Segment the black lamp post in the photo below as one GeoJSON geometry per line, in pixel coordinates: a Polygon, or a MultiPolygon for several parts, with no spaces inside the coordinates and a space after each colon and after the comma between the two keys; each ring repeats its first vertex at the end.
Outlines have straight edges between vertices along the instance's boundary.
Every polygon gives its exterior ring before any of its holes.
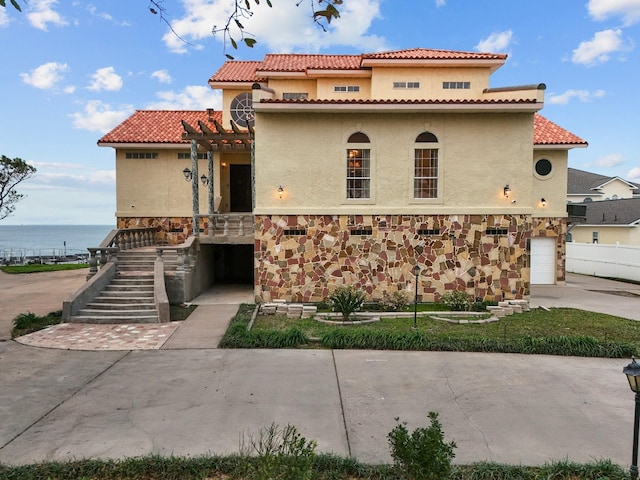
{"type": "Polygon", "coordinates": [[[414,315],[413,330],[417,330],[417,310],[418,288],[418,277],[420,272],[420,268],[418,264],[416,264],[412,269],[413,272],[415,276],[415,284],[414,307],[414,315]]]}
{"type": "Polygon", "coordinates": [[[635,394],[635,404],[634,427],[633,441],[632,462],[630,469],[630,480],[638,480],[638,441],[640,412],[640,366],[633,357],[630,364],[623,368],[623,372],[627,377],[631,389],[635,394]]]}

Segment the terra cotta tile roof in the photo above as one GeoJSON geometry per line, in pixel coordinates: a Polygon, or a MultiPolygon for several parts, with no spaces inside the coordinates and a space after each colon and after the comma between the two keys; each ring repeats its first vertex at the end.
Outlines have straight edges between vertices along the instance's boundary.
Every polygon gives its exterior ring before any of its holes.
{"type": "Polygon", "coordinates": [[[535,113],[534,120],[534,145],[582,145],[586,146],[587,142],[565,129],[552,122],[541,115],[535,113]]]}
{"type": "MultiPolygon", "coordinates": [[[[199,120],[204,122],[213,130],[215,129],[213,122],[209,121],[210,117],[208,110],[198,111],[183,111],[137,110],[136,112],[98,140],[98,144],[121,143],[189,143],[189,140],[182,140],[182,134],[184,130],[181,123],[181,119],[197,128],[199,120]]],[[[214,111],[213,116],[218,122],[222,122],[222,115],[220,111],[214,111]]]]}
{"type": "Polygon", "coordinates": [[[411,49],[365,54],[361,55],[363,59],[386,59],[393,60],[406,59],[415,60],[422,59],[455,60],[463,60],[461,59],[474,60],[479,59],[484,60],[488,59],[505,60],[508,56],[505,54],[489,53],[454,51],[432,49],[417,48],[411,49]]]}
{"type": "Polygon", "coordinates": [[[209,82],[236,82],[240,83],[249,82],[257,82],[265,80],[256,76],[256,71],[263,62],[257,61],[227,61],[222,66],[209,80],[209,82]]]}
{"type": "MultiPolygon", "coordinates": [[[[135,143],[189,143],[182,139],[183,130],[181,120],[185,121],[196,128],[199,119],[214,129],[208,111],[177,111],[139,110],[98,140],[98,144],[135,143]]],[[[586,145],[586,142],[570,132],[560,127],[539,114],[535,114],[534,127],[534,145],[586,145]]],[[[221,122],[221,112],[217,111],[213,113],[215,120],[221,122]]]]}
{"type": "Polygon", "coordinates": [[[361,55],[320,55],[298,54],[267,54],[258,69],[259,71],[272,72],[303,72],[310,69],[327,70],[331,69],[340,70],[349,70],[360,69],[361,55]]]}

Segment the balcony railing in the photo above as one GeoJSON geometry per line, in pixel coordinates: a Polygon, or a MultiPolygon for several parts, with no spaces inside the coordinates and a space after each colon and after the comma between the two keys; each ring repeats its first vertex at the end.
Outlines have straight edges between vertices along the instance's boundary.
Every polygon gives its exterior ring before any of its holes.
{"type": "Polygon", "coordinates": [[[87,279],[96,274],[98,270],[98,264],[102,267],[115,258],[118,251],[122,251],[130,249],[155,245],[155,227],[142,228],[120,229],[112,230],[98,247],[89,247],[89,272],[87,279]]]}
{"type": "Polygon", "coordinates": [[[237,236],[242,237],[249,236],[253,237],[254,232],[253,215],[250,213],[220,213],[216,214],[201,214],[196,216],[199,220],[203,218],[208,219],[207,227],[200,234],[212,237],[218,237],[222,236],[226,237],[233,236],[237,236]]]}

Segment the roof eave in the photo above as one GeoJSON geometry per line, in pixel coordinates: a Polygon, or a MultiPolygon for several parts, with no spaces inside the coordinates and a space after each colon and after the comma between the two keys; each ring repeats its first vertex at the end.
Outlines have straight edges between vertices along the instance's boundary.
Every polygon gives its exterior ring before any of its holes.
{"type": "Polygon", "coordinates": [[[252,106],[256,112],[321,112],[377,112],[399,111],[406,112],[421,112],[425,111],[436,112],[445,112],[449,111],[460,112],[535,112],[542,109],[542,104],[535,103],[473,104],[456,103],[450,104],[431,103],[423,104],[410,103],[406,104],[390,103],[381,104],[343,103],[325,103],[321,104],[295,103],[256,103],[252,106]]]}
{"type": "Polygon", "coordinates": [[[97,144],[100,147],[125,148],[144,148],[167,149],[183,148],[189,146],[189,141],[178,142],[156,143],[148,142],[150,143],[140,142],[102,142],[98,141],[97,144]]]}
{"type": "Polygon", "coordinates": [[[400,66],[421,67],[461,67],[459,66],[473,67],[490,68],[492,72],[504,65],[506,59],[445,59],[441,58],[423,59],[372,59],[364,58],[361,63],[361,67],[396,67],[400,66]]]}
{"type": "Polygon", "coordinates": [[[234,81],[215,81],[209,80],[208,82],[209,86],[213,89],[251,89],[254,83],[265,83],[258,80],[234,81]]]}
{"type": "Polygon", "coordinates": [[[575,148],[587,148],[589,143],[574,143],[552,144],[546,144],[534,143],[534,150],[567,150],[575,148]]]}

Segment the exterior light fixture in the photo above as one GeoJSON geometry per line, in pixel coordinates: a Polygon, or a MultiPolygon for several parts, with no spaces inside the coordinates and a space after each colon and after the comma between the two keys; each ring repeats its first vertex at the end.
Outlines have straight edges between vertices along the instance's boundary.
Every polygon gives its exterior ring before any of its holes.
{"type": "Polygon", "coordinates": [[[280,185],[277,190],[277,192],[279,196],[280,199],[282,199],[284,192],[284,188],[280,185]]]}
{"type": "Polygon", "coordinates": [[[203,174],[200,178],[202,185],[205,186],[209,184],[209,179],[203,174]]]}
{"type": "Polygon", "coordinates": [[[544,197],[540,199],[540,200],[542,207],[546,207],[547,203],[546,199],[544,197]]]}
{"type": "Polygon", "coordinates": [[[418,277],[420,272],[420,268],[418,264],[415,264],[412,269],[413,274],[414,272],[415,278],[415,284],[414,307],[414,318],[412,330],[417,330],[417,310],[418,288],[418,277]]]}
{"type": "Polygon", "coordinates": [[[640,366],[633,357],[630,364],[623,368],[623,372],[627,377],[631,389],[635,394],[635,404],[634,427],[632,457],[632,463],[630,469],[630,480],[638,480],[638,438],[640,414],[640,366]]]}
{"type": "Polygon", "coordinates": [[[511,191],[511,190],[508,184],[503,188],[504,197],[509,198],[511,191]]]}
{"type": "Polygon", "coordinates": [[[184,176],[186,181],[191,181],[192,179],[192,173],[190,169],[186,167],[185,168],[182,172],[184,176]]]}

